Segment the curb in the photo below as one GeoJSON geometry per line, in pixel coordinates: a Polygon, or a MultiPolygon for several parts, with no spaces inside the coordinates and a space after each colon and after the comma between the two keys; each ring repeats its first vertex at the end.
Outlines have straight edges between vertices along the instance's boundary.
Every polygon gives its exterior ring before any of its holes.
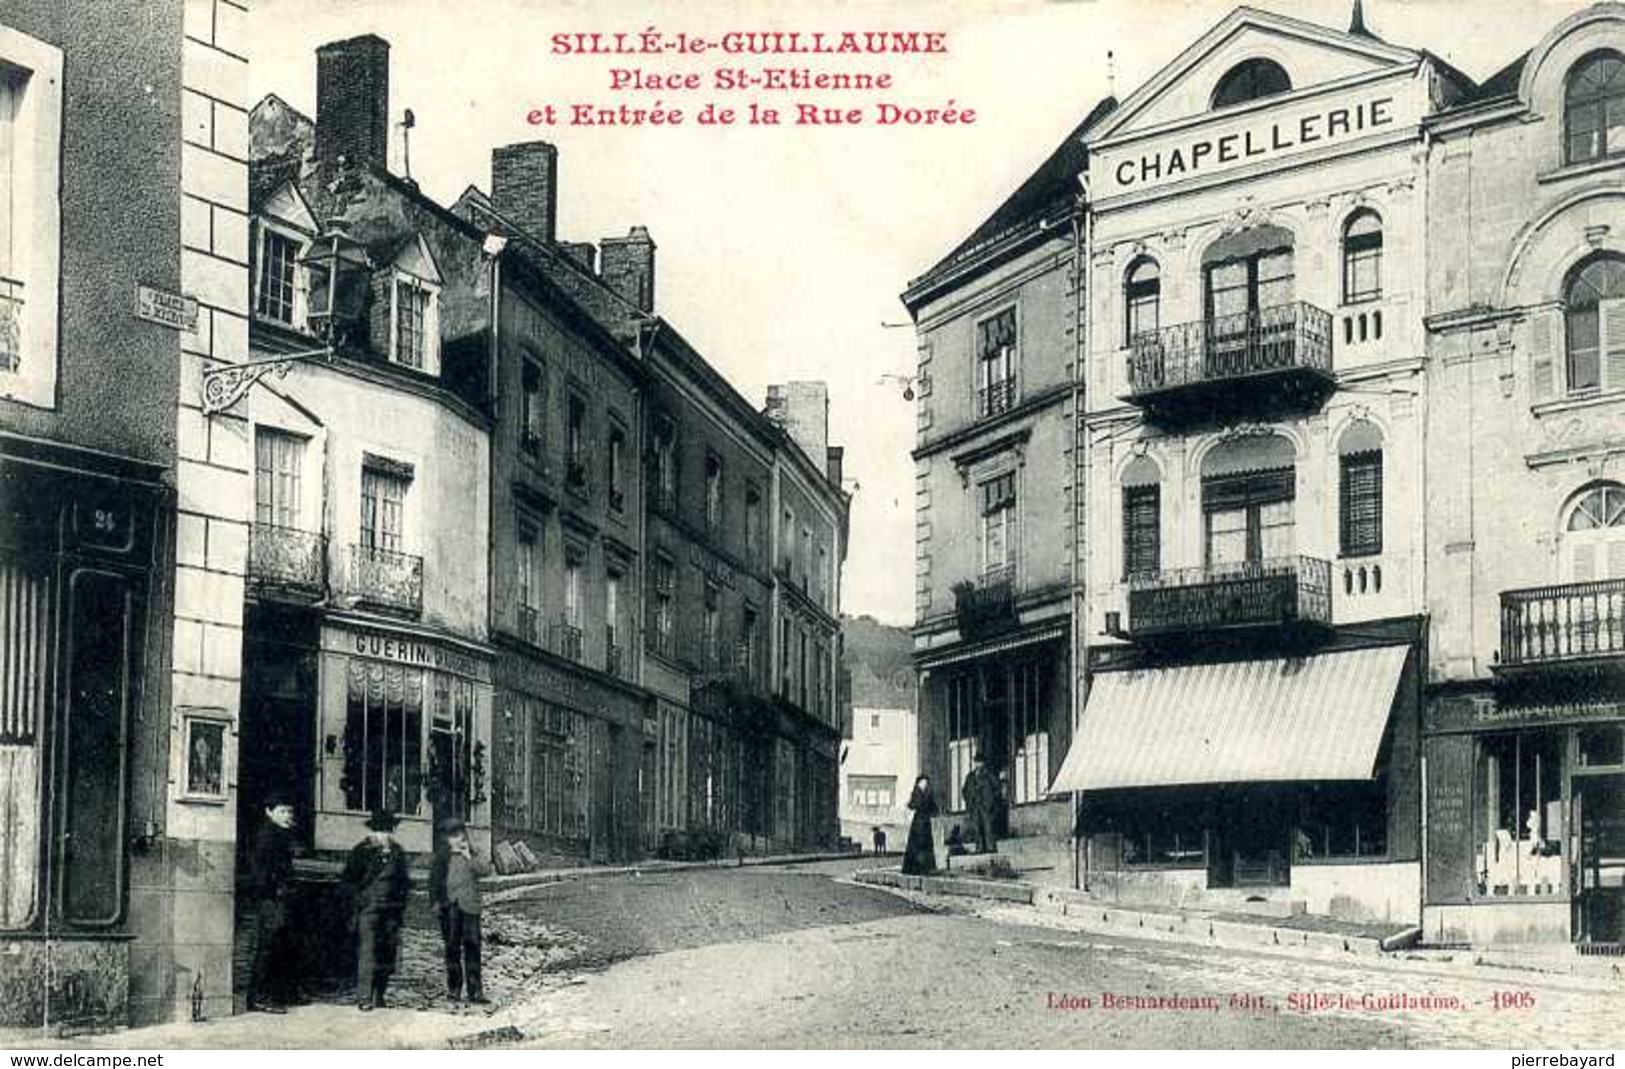
{"type": "Polygon", "coordinates": [[[860,861],[860,855],[840,852],[813,853],[696,861],[655,861],[619,866],[594,866],[489,876],[480,880],[482,891],[490,893],[487,902],[507,900],[514,893],[534,887],[575,880],[631,875],[636,876],[706,869],[730,869],[847,860],[860,861]]]}

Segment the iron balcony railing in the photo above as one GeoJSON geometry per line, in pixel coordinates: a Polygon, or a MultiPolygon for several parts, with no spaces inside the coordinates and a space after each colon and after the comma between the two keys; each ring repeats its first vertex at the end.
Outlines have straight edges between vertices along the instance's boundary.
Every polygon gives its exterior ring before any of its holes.
{"type": "Polygon", "coordinates": [[[968,634],[986,631],[1016,621],[1016,566],[1012,563],[987,567],[975,582],[963,582],[955,585],[953,589],[956,601],[956,613],[960,630],[968,634]]]}
{"type": "Polygon", "coordinates": [[[250,535],[248,569],[249,578],[258,585],[288,589],[320,596],[326,588],[326,537],[318,533],[264,523],[254,523],[250,535]]]}
{"type": "Polygon", "coordinates": [[[1128,369],[1131,396],[1201,384],[1240,379],[1268,373],[1303,369],[1331,373],[1332,319],[1328,312],[1305,302],[1295,302],[1181,324],[1139,334],[1131,340],[1128,369]]]}
{"type": "Polygon", "coordinates": [[[1625,578],[1511,590],[1501,594],[1501,664],[1512,666],[1566,661],[1625,653],[1625,578]]]}
{"type": "Polygon", "coordinates": [[[1129,577],[1129,632],[1137,636],[1194,632],[1206,629],[1308,623],[1331,624],[1331,565],[1327,560],[1299,555],[1253,561],[1168,570],[1129,577]]]}
{"type": "Polygon", "coordinates": [[[423,557],[398,552],[364,544],[353,544],[350,551],[351,563],[349,592],[363,603],[413,613],[421,612],[423,583],[423,557]]]}
{"type": "Polygon", "coordinates": [[[517,613],[519,635],[522,640],[533,645],[540,645],[541,641],[540,614],[537,608],[527,605],[520,605],[517,613]]]}
{"type": "Polygon", "coordinates": [[[583,634],[581,628],[570,623],[562,618],[551,626],[549,647],[555,654],[573,661],[581,661],[583,656],[583,634]]]}
{"type": "Polygon", "coordinates": [[[1016,396],[1016,384],[1013,377],[994,382],[980,388],[977,394],[977,414],[980,419],[1002,413],[1014,407],[1016,396]]]}

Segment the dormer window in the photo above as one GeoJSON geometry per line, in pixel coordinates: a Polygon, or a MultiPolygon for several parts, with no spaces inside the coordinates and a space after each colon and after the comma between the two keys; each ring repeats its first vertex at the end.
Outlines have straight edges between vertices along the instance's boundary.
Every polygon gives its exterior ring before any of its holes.
{"type": "Polygon", "coordinates": [[[1212,97],[1211,107],[1215,110],[1262,98],[1289,92],[1292,88],[1290,79],[1283,67],[1271,60],[1259,58],[1244,61],[1231,68],[1218,82],[1212,97]]]}
{"type": "Polygon", "coordinates": [[[300,325],[297,263],[301,250],[301,243],[292,236],[262,223],[260,231],[259,260],[256,281],[256,312],[259,317],[290,327],[300,325]]]}
{"type": "Polygon", "coordinates": [[[434,294],[418,280],[403,276],[396,279],[394,287],[394,336],[392,341],[391,360],[416,370],[428,372],[431,345],[428,330],[434,294]]]}

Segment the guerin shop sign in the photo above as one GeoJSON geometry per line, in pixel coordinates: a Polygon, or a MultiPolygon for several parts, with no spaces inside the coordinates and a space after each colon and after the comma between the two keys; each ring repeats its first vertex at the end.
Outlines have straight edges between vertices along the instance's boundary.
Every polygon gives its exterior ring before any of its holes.
{"type": "Polygon", "coordinates": [[[1277,118],[1266,125],[1204,136],[1181,144],[1121,160],[1112,171],[1117,185],[1122,190],[1196,176],[1232,163],[1267,157],[1292,149],[1351,138],[1395,123],[1394,97],[1386,96],[1354,104],[1325,108],[1301,115],[1277,118]]]}

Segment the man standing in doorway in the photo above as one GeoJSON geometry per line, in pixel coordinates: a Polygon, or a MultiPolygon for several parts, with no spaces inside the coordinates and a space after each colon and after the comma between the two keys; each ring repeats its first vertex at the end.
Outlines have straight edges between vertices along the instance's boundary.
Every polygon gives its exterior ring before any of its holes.
{"type": "Polygon", "coordinates": [[[997,853],[996,829],[997,817],[1002,800],[1002,794],[998,781],[979,754],[973,758],[973,765],[962,786],[962,793],[968,814],[974,823],[978,853],[997,853]]]}
{"type": "Polygon", "coordinates": [[[247,867],[246,895],[253,905],[255,943],[252,969],[247,996],[247,1010],[276,1014],[286,1013],[286,1004],[299,994],[291,946],[288,909],[293,879],[293,841],[294,808],[286,797],[276,793],[265,799],[264,818],[255,832],[247,867]]]}

